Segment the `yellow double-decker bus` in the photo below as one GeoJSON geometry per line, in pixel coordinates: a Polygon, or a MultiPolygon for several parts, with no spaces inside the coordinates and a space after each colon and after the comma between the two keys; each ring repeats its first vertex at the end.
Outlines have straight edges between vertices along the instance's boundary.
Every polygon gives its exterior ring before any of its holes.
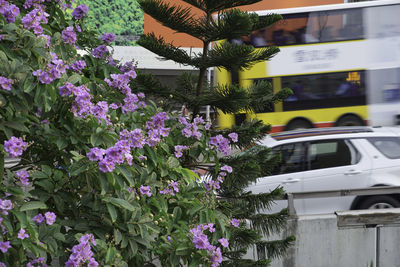
{"type": "Polygon", "coordinates": [[[272,83],[274,91],[287,87],[292,89],[293,95],[262,113],[219,114],[219,127],[228,128],[247,119],[257,118],[272,125],[272,132],[302,128],[354,125],[398,125],[400,109],[400,1],[377,1],[262,11],[255,12],[261,16],[273,13],[281,14],[284,18],[272,26],[239,39],[229,41],[242,43],[256,47],[277,46],[282,50],[269,61],[258,63],[250,69],[233,74],[220,69],[215,70],[216,82],[222,84],[230,83],[234,78],[243,86],[248,86],[261,80],[266,80],[272,83]]]}

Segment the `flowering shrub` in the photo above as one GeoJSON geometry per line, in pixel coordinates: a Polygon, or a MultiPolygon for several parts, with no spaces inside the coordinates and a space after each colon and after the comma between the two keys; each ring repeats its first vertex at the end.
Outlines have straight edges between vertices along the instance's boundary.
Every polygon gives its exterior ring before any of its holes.
{"type": "Polygon", "coordinates": [[[65,10],[72,7],[72,1],[28,0],[0,1],[0,177],[4,177],[0,190],[0,266],[142,266],[160,262],[165,266],[177,266],[183,263],[192,266],[218,266],[222,260],[222,253],[229,244],[227,237],[240,222],[215,209],[217,200],[212,192],[232,170],[229,166],[220,166],[217,161],[218,178],[203,185],[193,170],[182,167],[180,160],[185,158],[218,160],[217,153],[230,153],[230,144],[237,141],[237,134],[210,136],[209,127],[200,117],[189,122],[178,114],[165,112],[141,93],[131,91],[136,75],[133,64],[122,65],[112,59],[108,46],[116,38],[112,33],[100,34],[88,28],[85,23],[89,8],[83,5],[74,6],[70,19],[65,10]],[[4,170],[4,160],[9,157],[18,158],[20,163],[4,170]],[[77,50],[87,51],[82,57],[77,50]]]}

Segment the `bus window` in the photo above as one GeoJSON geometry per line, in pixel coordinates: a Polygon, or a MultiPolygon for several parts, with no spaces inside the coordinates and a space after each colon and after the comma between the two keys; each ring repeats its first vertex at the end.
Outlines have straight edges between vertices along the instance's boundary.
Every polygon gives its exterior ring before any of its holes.
{"type": "Polygon", "coordinates": [[[363,39],[364,35],[362,9],[347,9],[345,10],[332,10],[291,14],[283,14],[283,19],[270,27],[253,33],[250,37],[250,43],[256,47],[261,47],[269,45],[283,46],[290,45],[327,42],[338,41],[363,39]]]}
{"type": "Polygon", "coordinates": [[[347,72],[327,73],[296,76],[288,76],[282,77],[282,87],[287,87],[292,89],[293,95],[289,96],[283,103],[283,111],[325,108],[362,105],[366,105],[365,86],[365,76],[364,71],[353,71],[351,72],[347,72]]]}

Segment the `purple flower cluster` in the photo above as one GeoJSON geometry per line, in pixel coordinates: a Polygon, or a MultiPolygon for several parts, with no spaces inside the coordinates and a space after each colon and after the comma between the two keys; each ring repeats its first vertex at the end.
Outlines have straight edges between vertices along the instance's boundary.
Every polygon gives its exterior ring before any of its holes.
{"type": "Polygon", "coordinates": [[[132,93],[128,93],[124,99],[124,103],[121,107],[122,113],[133,112],[137,110],[138,108],[142,108],[146,106],[145,102],[143,101],[144,95],[143,93],[143,97],[141,97],[142,95],[141,93],[137,94],[138,95],[132,93]]]}
{"type": "Polygon", "coordinates": [[[111,80],[107,78],[103,80],[112,88],[120,90],[124,95],[130,95],[131,91],[129,85],[130,79],[135,79],[136,77],[136,71],[132,70],[122,74],[112,74],[109,76],[113,79],[111,80]]]}
{"type": "Polygon", "coordinates": [[[189,149],[188,148],[187,146],[183,145],[177,145],[175,146],[174,147],[175,151],[174,153],[177,158],[179,158],[183,156],[183,152],[181,151],[189,149]]]}
{"type": "Polygon", "coordinates": [[[175,194],[175,192],[179,192],[178,182],[174,181],[171,181],[168,185],[168,187],[160,191],[160,194],[164,194],[162,195],[168,194],[172,196],[176,195],[175,194]]]}
{"type": "Polygon", "coordinates": [[[75,18],[73,19],[79,20],[83,18],[84,17],[88,16],[88,10],[89,10],[87,6],[83,4],[79,5],[73,10],[72,15],[75,18]]]}
{"type": "MultiPolygon", "coordinates": [[[[196,227],[191,229],[189,238],[190,237],[192,242],[197,249],[202,250],[207,250],[210,256],[211,266],[214,267],[218,266],[222,261],[222,255],[221,250],[220,248],[213,245],[209,242],[208,237],[204,232],[206,229],[210,232],[215,232],[214,224],[212,223],[206,224],[208,225],[201,224],[196,227]]],[[[220,239],[219,242],[223,245],[229,246],[228,245],[228,241],[225,239],[220,239]]]]}
{"type": "Polygon", "coordinates": [[[231,150],[230,145],[229,147],[230,142],[229,139],[225,138],[220,134],[214,137],[211,137],[209,142],[211,146],[217,147],[217,150],[222,153],[226,156],[230,154],[231,150]]]}
{"type": "Polygon", "coordinates": [[[26,238],[29,238],[29,234],[26,233],[25,229],[21,228],[19,232],[18,233],[17,238],[21,239],[22,240],[26,238]]]}
{"type": "Polygon", "coordinates": [[[100,124],[102,119],[106,121],[108,125],[111,124],[108,118],[107,119],[107,115],[109,108],[107,102],[103,101],[98,102],[96,105],[91,102],[92,97],[89,88],[83,85],[76,87],[72,83],[66,82],[63,86],[59,87],[59,94],[66,97],[71,95],[75,97],[72,108],[75,117],[87,118],[90,114],[97,118],[100,124]]]}
{"type": "Polygon", "coordinates": [[[64,74],[68,68],[68,65],[64,64],[63,60],[59,59],[58,58],[56,54],[52,53],[51,54],[52,58],[51,62],[47,64],[47,68],[48,69],[44,70],[39,69],[31,73],[33,74],[33,75],[38,77],[39,81],[44,84],[49,84],[55,80],[61,78],[62,74],[64,74]]]}
{"type": "Polygon", "coordinates": [[[74,32],[74,28],[71,26],[68,27],[62,31],[61,35],[63,42],[67,44],[72,45],[76,43],[77,39],[76,33],[74,32]]]}
{"type": "Polygon", "coordinates": [[[50,15],[44,11],[44,10],[40,8],[36,8],[24,16],[21,20],[24,26],[24,28],[29,29],[27,30],[33,29],[34,33],[38,35],[42,34],[43,33],[43,29],[40,24],[47,24],[48,22],[47,17],[50,15]]]}
{"type": "Polygon", "coordinates": [[[142,185],[139,190],[142,195],[147,195],[145,196],[151,197],[152,195],[151,191],[151,187],[150,186],[146,186],[142,185]]]}
{"type": "Polygon", "coordinates": [[[161,137],[167,137],[169,134],[170,128],[166,128],[165,125],[165,121],[169,119],[169,117],[166,112],[162,112],[153,116],[150,121],[148,121],[146,125],[146,129],[148,130],[148,137],[147,144],[150,146],[154,146],[161,141],[161,137]]]}
{"type": "MultiPolygon", "coordinates": [[[[231,150],[230,146],[230,142],[229,139],[224,137],[221,134],[214,137],[211,137],[209,142],[211,146],[217,147],[217,150],[222,153],[226,156],[230,154],[231,150]]],[[[237,134],[233,132],[228,135],[232,142],[237,142],[238,140],[238,136],[237,134]]]]}
{"type": "Polygon", "coordinates": [[[98,163],[100,171],[105,172],[103,173],[112,172],[114,169],[116,164],[118,165],[122,164],[126,161],[127,164],[132,165],[132,160],[133,158],[130,152],[131,146],[133,144],[126,140],[119,140],[114,146],[109,148],[105,150],[96,147],[91,149],[87,154],[87,157],[92,161],[100,161],[98,163]]]}
{"type": "Polygon", "coordinates": [[[126,140],[131,148],[143,148],[146,142],[145,137],[141,129],[135,129],[129,132],[128,130],[124,129],[124,130],[120,132],[120,139],[122,140],[126,140]]]}
{"type": "Polygon", "coordinates": [[[185,117],[181,117],[178,119],[181,124],[185,125],[185,128],[181,131],[182,135],[188,138],[190,137],[194,137],[198,140],[200,140],[202,135],[200,131],[199,132],[198,124],[204,124],[204,120],[200,117],[196,117],[193,122],[194,123],[189,123],[186,119],[185,117]]]}
{"type": "Polygon", "coordinates": [[[125,64],[120,67],[121,72],[124,73],[128,72],[135,69],[135,68],[132,62],[126,62],[125,64]]]}
{"type": "Polygon", "coordinates": [[[36,8],[43,8],[45,7],[41,4],[46,1],[44,0],[25,0],[25,2],[23,6],[26,9],[28,9],[32,7],[32,6],[36,8]]]}
{"type": "Polygon", "coordinates": [[[82,73],[81,72],[86,66],[86,62],[83,60],[77,60],[77,61],[73,63],[70,67],[70,69],[78,73],[82,73]]]}
{"type": "Polygon", "coordinates": [[[16,172],[16,176],[20,179],[20,181],[24,186],[28,186],[29,184],[29,173],[25,170],[21,170],[16,172]]]}
{"type": "Polygon", "coordinates": [[[105,45],[101,45],[97,47],[92,51],[92,55],[96,58],[100,59],[104,57],[103,56],[109,53],[109,52],[106,46],[105,45]]]}
{"type": "Polygon", "coordinates": [[[26,267],[37,267],[42,266],[40,267],[45,267],[49,266],[45,263],[45,259],[44,257],[40,257],[36,259],[35,259],[32,261],[28,263],[27,263],[26,267]]]}
{"type": "Polygon", "coordinates": [[[87,263],[87,267],[96,267],[99,265],[98,264],[93,256],[94,255],[92,251],[91,250],[91,245],[96,246],[97,244],[94,238],[93,234],[87,234],[83,236],[79,239],[80,243],[79,244],[74,246],[71,250],[72,252],[68,260],[65,264],[66,267],[73,266],[73,267],[82,266],[87,263]]]}
{"type": "Polygon", "coordinates": [[[101,40],[107,44],[108,44],[112,43],[115,39],[116,36],[111,32],[109,33],[105,33],[101,36],[101,40]]]}
{"type": "Polygon", "coordinates": [[[4,17],[7,23],[14,23],[16,18],[20,12],[19,8],[15,5],[8,2],[4,0],[0,0],[0,15],[1,13],[4,17]]]}
{"type": "Polygon", "coordinates": [[[22,155],[22,154],[26,149],[27,147],[27,143],[25,142],[20,138],[19,138],[12,136],[10,139],[4,142],[4,148],[7,153],[9,153],[10,157],[14,158],[22,155]]]}
{"type": "Polygon", "coordinates": [[[204,186],[208,192],[220,189],[220,184],[223,183],[224,179],[224,178],[227,174],[232,172],[232,167],[227,165],[223,165],[225,166],[221,167],[221,170],[218,175],[216,181],[211,179],[206,183],[204,183],[204,186]]]}
{"type": "Polygon", "coordinates": [[[0,76],[0,87],[5,90],[10,91],[11,91],[11,87],[13,83],[13,81],[12,80],[2,76],[0,76]]]}
{"type": "Polygon", "coordinates": [[[56,221],[56,217],[55,213],[51,212],[46,212],[44,216],[40,213],[33,217],[32,220],[38,225],[42,224],[44,221],[45,220],[48,225],[52,225],[56,221]]]}
{"type": "Polygon", "coordinates": [[[11,249],[10,241],[6,241],[4,242],[0,242],[0,250],[4,253],[6,253],[7,252],[10,247],[11,249]]]}
{"type": "Polygon", "coordinates": [[[13,205],[11,201],[6,199],[7,200],[0,199],[0,212],[4,214],[4,215],[8,215],[8,210],[11,210],[13,207],[13,205]]]}

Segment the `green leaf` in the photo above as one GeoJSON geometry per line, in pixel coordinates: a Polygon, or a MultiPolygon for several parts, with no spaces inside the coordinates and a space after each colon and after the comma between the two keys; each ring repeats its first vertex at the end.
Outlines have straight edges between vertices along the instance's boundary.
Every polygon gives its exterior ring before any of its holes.
{"type": "Polygon", "coordinates": [[[136,255],[137,251],[138,251],[138,246],[135,240],[133,239],[129,239],[129,244],[132,254],[132,255],[136,255]]]}
{"type": "Polygon", "coordinates": [[[70,76],[67,81],[73,84],[75,84],[79,82],[81,82],[81,76],[78,74],[74,74],[70,76]]]}
{"type": "Polygon", "coordinates": [[[174,219],[175,221],[179,221],[180,218],[182,214],[182,209],[179,207],[175,207],[173,211],[174,219]]]}
{"type": "Polygon", "coordinates": [[[42,179],[49,178],[49,176],[45,173],[41,171],[35,171],[32,175],[31,174],[32,178],[38,179],[42,179]]]}
{"type": "Polygon", "coordinates": [[[176,157],[170,156],[167,161],[168,166],[171,168],[175,168],[180,166],[180,162],[179,161],[176,157]]]}
{"type": "Polygon", "coordinates": [[[115,169],[119,170],[122,175],[126,180],[128,182],[129,186],[133,186],[135,183],[132,174],[131,170],[127,167],[120,165],[115,169]]]}
{"type": "Polygon", "coordinates": [[[132,205],[127,201],[123,199],[117,198],[107,197],[103,199],[104,201],[112,204],[120,208],[122,208],[133,212],[134,211],[139,208],[137,208],[132,205]]]}
{"type": "Polygon", "coordinates": [[[113,263],[115,255],[115,249],[111,247],[110,246],[107,250],[106,255],[106,263],[111,263],[109,264],[113,263]]]}
{"type": "Polygon", "coordinates": [[[56,141],[56,144],[59,150],[62,150],[66,148],[68,144],[66,140],[62,138],[58,138],[56,141]]]}
{"type": "Polygon", "coordinates": [[[188,254],[188,253],[190,249],[187,245],[186,243],[183,243],[179,244],[175,251],[176,255],[184,255],[188,254]]]}
{"type": "Polygon", "coordinates": [[[22,122],[16,121],[7,121],[3,123],[5,124],[4,125],[9,128],[16,129],[14,130],[25,132],[29,132],[29,130],[22,122]]]}
{"type": "Polygon", "coordinates": [[[44,173],[49,177],[52,175],[52,170],[50,166],[46,165],[41,165],[41,168],[44,173]]]}
{"type": "Polygon", "coordinates": [[[25,211],[39,209],[47,209],[47,205],[44,203],[40,201],[31,201],[26,203],[21,206],[20,211],[25,211]]]}
{"type": "Polygon", "coordinates": [[[117,217],[117,212],[114,206],[110,204],[107,203],[107,205],[106,203],[107,209],[110,215],[111,219],[113,223],[116,221],[117,217]]]}
{"type": "Polygon", "coordinates": [[[115,244],[119,244],[120,243],[122,239],[122,235],[120,231],[118,229],[114,229],[114,238],[115,244]]]}

